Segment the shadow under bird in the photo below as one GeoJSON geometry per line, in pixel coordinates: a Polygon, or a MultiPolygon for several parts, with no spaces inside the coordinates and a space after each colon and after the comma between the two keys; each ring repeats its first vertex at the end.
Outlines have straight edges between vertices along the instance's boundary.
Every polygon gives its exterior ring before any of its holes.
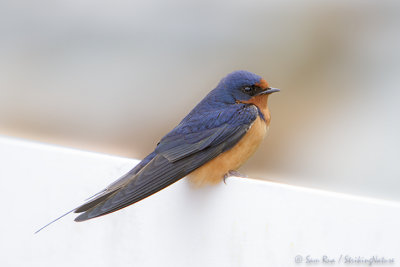
{"type": "Polygon", "coordinates": [[[80,222],[111,213],[137,202],[165,188],[186,176],[197,186],[208,184],[216,184],[235,172],[256,150],[268,131],[270,120],[270,113],[267,105],[268,97],[271,93],[278,92],[279,89],[269,87],[268,83],[259,76],[247,71],[235,71],[224,77],[214,89],[171,131],[162,138],[153,151],[131,170],[106,188],[92,197],[85,203],[54,220],[40,229],[36,233],[71,212],[80,213],[74,220],[80,222]]]}

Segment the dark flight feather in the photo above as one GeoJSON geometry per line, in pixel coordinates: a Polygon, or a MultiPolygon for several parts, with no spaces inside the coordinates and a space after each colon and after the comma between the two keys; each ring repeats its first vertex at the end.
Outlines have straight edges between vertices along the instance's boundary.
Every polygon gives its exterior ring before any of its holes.
{"type": "Polygon", "coordinates": [[[141,200],[157,192],[184,177],[207,162],[233,147],[245,134],[251,126],[258,114],[257,108],[251,105],[232,105],[231,108],[223,110],[224,116],[216,116],[217,112],[209,112],[210,116],[190,117],[185,118],[179,125],[162,139],[153,153],[144,159],[148,162],[139,163],[140,167],[136,168],[120,179],[122,182],[118,183],[116,182],[111,185],[102,193],[93,199],[77,208],[76,213],[84,212],[75,219],[77,221],[83,221],[110,213],[125,207],[141,200]],[[195,128],[190,126],[193,125],[201,125],[203,128],[195,128]]]}

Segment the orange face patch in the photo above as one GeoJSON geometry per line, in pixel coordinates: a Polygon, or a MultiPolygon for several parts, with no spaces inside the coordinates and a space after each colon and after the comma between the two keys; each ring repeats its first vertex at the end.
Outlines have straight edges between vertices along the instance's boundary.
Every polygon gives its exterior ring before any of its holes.
{"type": "Polygon", "coordinates": [[[255,85],[263,89],[265,89],[269,87],[268,82],[267,84],[266,80],[262,79],[257,83],[255,83],[255,85]]]}
{"type": "Polygon", "coordinates": [[[270,121],[270,113],[267,105],[268,99],[268,94],[264,95],[261,95],[253,97],[246,101],[240,101],[240,103],[251,104],[252,104],[258,107],[258,108],[262,113],[263,114],[267,125],[269,125],[270,121]]]}

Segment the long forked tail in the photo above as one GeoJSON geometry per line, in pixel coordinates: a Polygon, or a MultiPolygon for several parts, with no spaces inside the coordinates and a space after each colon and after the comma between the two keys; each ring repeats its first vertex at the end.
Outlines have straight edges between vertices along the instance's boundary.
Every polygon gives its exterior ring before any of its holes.
{"type": "Polygon", "coordinates": [[[35,232],[35,234],[36,234],[42,230],[60,219],[69,214],[73,212],[81,212],[86,210],[94,206],[109,196],[109,194],[114,191],[108,192],[107,190],[103,190],[85,200],[87,202],[69,211],[53,220],[42,227],[35,232]]]}
{"type": "Polygon", "coordinates": [[[130,179],[134,177],[135,173],[143,166],[140,162],[138,165],[119,179],[111,184],[106,188],[86,199],[86,202],[79,206],[69,211],[48,223],[36,231],[35,234],[36,234],[45,228],[67,215],[73,212],[80,213],[88,210],[104,200],[130,180],[130,179]]]}
{"type": "Polygon", "coordinates": [[[40,231],[52,224],[60,219],[76,210],[76,208],[75,208],[71,210],[55,219],[45,225],[39,229],[33,234],[36,234],[40,232],[40,231]]]}

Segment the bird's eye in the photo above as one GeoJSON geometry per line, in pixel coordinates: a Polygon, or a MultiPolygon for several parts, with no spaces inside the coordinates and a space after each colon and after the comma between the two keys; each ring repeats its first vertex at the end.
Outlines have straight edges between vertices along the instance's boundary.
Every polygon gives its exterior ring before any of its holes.
{"type": "Polygon", "coordinates": [[[253,90],[253,88],[249,86],[246,86],[242,88],[242,90],[245,94],[246,92],[247,94],[252,92],[253,90]]]}

